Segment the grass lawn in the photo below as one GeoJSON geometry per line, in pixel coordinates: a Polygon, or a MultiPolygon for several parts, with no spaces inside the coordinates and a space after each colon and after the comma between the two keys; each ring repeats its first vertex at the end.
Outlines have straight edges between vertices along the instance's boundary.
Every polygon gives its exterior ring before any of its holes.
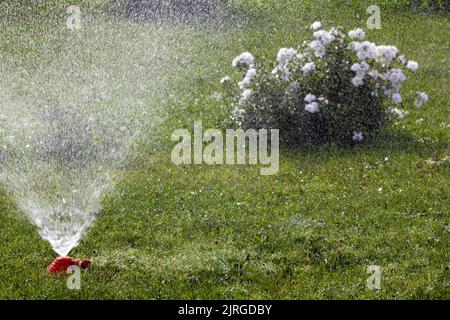
{"type": "MultiPolygon", "coordinates": [[[[258,166],[175,166],[170,160],[172,130],[178,128],[193,129],[193,120],[202,120],[205,126],[215,126],[221,119],[220,105],[210,97],[219,87],[219,79],[232,72],[231,61],[240,52],[249,51],[260,57],[274,57],[280,47],[296,46],[309,36],[309,24],[320,19],[326,28],[338,25],[348,28],[365,27],[367,18],[365,1],[336,1],[333,6],[327,1],[246,1],[243,10],[252,17],[249,24],[210,30],[191,29],[187,34],[174,33],[175,40],[168,45],[169,51],[189,57],[189,65],[179,70],[171,68],[179,76],[171,89],[174,99],[160,100],[167,114],[156,139],[154,133],[138,164],[130,166],[114,192],[106,196],[98,219],[71,256],[92,258],[93,266],[82,274],[81,291],[67,290],[65,276],[49,276],[44,269],[56,255],[5,193],[0,193],[0,299],[277,299],[450,299],[450,200],[450,164],[430,165],[425,161],[435,156],[439,159],[449,155],[450,101],[450,16],[419,13],[386,5],[382,9],[382,30],[367,31],[369,39],[379,43],[396,45],[407,57],[420,63],[422,68],[408,81],[404,90],[421,89],[429,94],[431,101],[420,109],[410,108],[411,114],[402,122],[387,129],[377,138],[354,147],[343,148],[331,146],[299,151],[281,150],[280,171],[276,176],[260,176],[258,166]],[[367,269],[372,264],[382,268],[381,290],[373,291],[366,287],[367,269]]],[[[37,63],[50,63],[49,51],[58,57],[58,45],[64,47],[64,21],[38,12],[28,12],[23,19],[7,19],[1,14],[0,56],[25,68],[33,69],[37,63]]],[[[136,22],[116,20],[109,22],[118,33],[117,38],[109,28],[95,30],[112,36],[104,41],[119,48],[137,39],[144,39],[152,26],[136,22]],[[120,30],[139,30],[120,38],[120,30]]],[[[62,6],[51,9],[64,17],[65,10],[62,6]]],[[[109,54],[105,48],[98,56],[109,54]]]]}

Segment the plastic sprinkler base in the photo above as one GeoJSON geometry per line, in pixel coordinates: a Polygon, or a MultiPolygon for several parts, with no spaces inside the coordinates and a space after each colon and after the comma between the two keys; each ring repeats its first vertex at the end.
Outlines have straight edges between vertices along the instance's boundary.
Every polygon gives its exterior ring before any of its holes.
{"type": "Polygon", "coordinates": [[[86,259],[79,260],[73,259],[69,257],[58,257],[47,267],[47,271],[52,274],[66,272],[69,267],[72,266],[77,266],[83,269],[87,269],[90,265],[91,264],[90,260],[86,259]]]}

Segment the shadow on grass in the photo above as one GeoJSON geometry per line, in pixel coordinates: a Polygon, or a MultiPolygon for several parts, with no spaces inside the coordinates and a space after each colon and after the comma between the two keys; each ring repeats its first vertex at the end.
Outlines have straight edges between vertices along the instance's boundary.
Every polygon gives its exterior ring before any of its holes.
{"type": "Polygon", "coordinates": [[[330,143],[319,145],[307,145],[293,147],[283,146],[281,147],[289,155],[293,157],[300,154],[314,156],[319,156],[322,160],[358,153],[367,153],[371,154],[376,153],[405,154],[416,155],[420,157],[429,157],[434,153],[447,148],[447,144],[443,140],[433,141],[420,141],[412,135],[392,129],[386,129],[371,137],[368,137],[364,142],[360,143],[355,142],[350,144],[338,143],[330,143]]]}

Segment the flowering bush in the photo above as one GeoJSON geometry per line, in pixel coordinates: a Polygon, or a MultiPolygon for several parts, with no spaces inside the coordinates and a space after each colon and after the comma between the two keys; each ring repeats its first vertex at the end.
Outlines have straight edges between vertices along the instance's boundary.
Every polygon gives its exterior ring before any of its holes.
{"type": "MultiPolygon", "coordinates": [[[[227,76],[221,80],[225,93],[234,109],[231,116],[233,123],[244,128],[279,128],[283,140],[291,144],[312,144],[329,141],[340,142],[363,141],[366,137],[385,125],[392,118],[403,119],[404,112],[394,106],[405,104],[401,92],[402,85],[407,78],[404,72],[414,73],[419,67],[417,62],[406,60],[396,47],[376,44],[365,40],[365,32],[360,29],[353,30],[346,34],[339,28],[333,28],[329,31],[323,30],[320,22],[315,22],[311,27],[314,38],[311,42],[305,42],[298,48],[283,48],[278,53],[275,66],[269,62],[256,61],[251,53],[246,52],[235,58],[232,65],[236,72],[245,78],[237,80],[227,76]]],[[[418,107],[429,99],[425,92],[418,92],[413,102],[418,107]]]]}
{"type": "Polygon", "coordinates": [[[435,11],[450,12],[450,2],[446,0],[414,0],[412,1],[413,7],[430,11],[435,11]]]}

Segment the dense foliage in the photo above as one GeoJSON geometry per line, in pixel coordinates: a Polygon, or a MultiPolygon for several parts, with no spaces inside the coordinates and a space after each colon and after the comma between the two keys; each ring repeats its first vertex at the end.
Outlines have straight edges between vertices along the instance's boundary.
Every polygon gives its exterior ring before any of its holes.
{"type": "MultiPolygon", "coordinates": [[[[320,22],[316,22],[311,26],[314,38],[310,43],[306,41],[298,48],[284,48],[279,51],[275,67],[268,61],[257,61],[250,52],[243,53],[233,61],[233,68],[245,78],[241,81],[228,77],[222,79],[226,96],[233,107],[232,119],[235,124],[244,128],[277,128],[286,143],[293,144],[314,144],[324,142],[360,142],[386,124],[390,118],[402,119],[405,113],[396,106],[404,104],[401,90],[403,82],[407,79],[404,69],[410,74],[418,70],[418,62],[408,61],[395,46],[378,45],[365,40],[365,32],[361,29],[352,30],[347,35],[341,28],[333,28],[329,31],[323,30],[320,22]]],[[[428,100],[427,94],[418,91],[413,103],[418,107],[428,100]]]]}

